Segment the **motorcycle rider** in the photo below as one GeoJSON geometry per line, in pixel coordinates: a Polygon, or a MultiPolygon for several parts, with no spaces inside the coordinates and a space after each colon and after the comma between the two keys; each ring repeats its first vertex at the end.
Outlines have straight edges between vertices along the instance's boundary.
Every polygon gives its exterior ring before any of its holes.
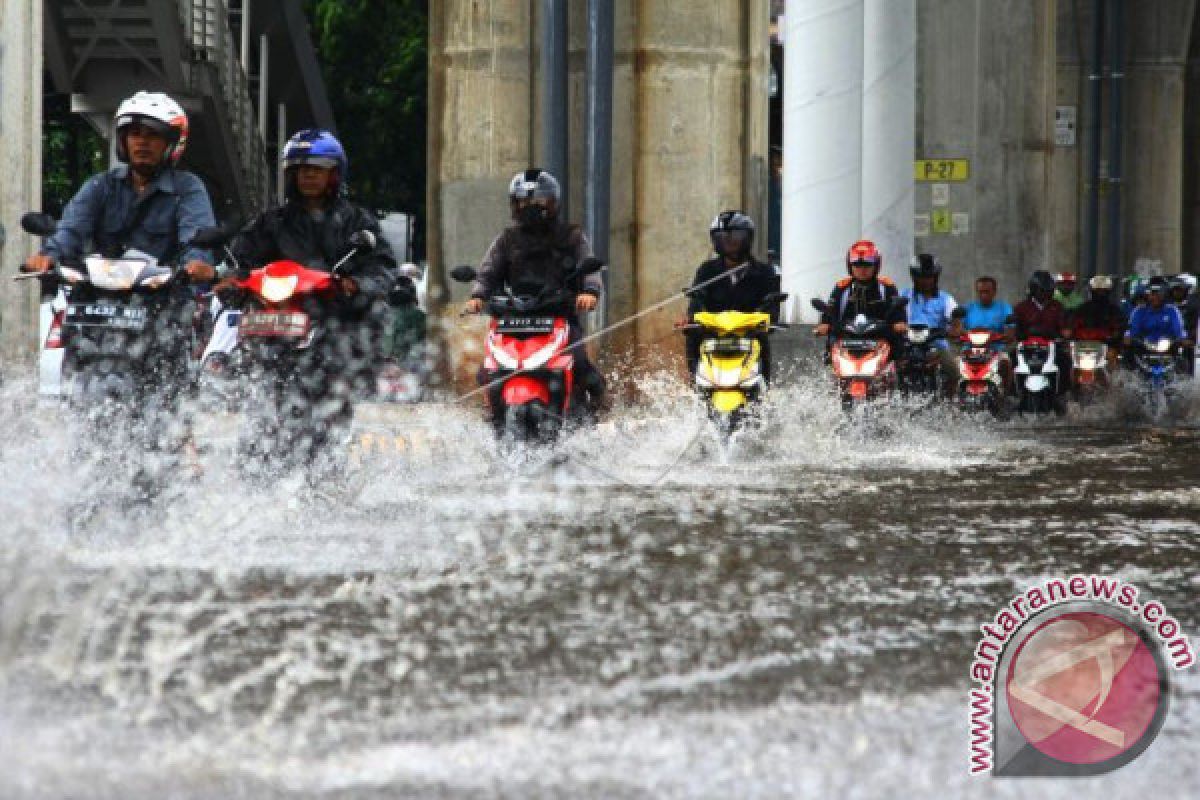
{"type": "MultiPolygon", "coordinates": [[[[756,260],[751,253],[755,232],[755,223],[744,211],[727,209],[713,218],[709,230],[709,236],[716,255],[699,266],[691,286],[700,288],[689,291],[689,303],[684,322],[691,322],[699,312],[739,311],[744,312],[767,311],[775,322],[778,316],[778,305],[766,309],[762,307],[769,294],[779,292],[781,283],[780,275],[775,266],[756,260]]],[[[687,331],[686,336],[686,361],[689,372],[694,376],[699,359],[703,331],[687,331]]],[[[771,371],[769,336],[760,335],[761,355],[760,369],[765,382],[770,383],[771,371]]]]}
{"type": "Polygon", "coordinates": [[[1166,338],[1176,342],[1182,348],[1194,345],[1184,328],[1183,316],[1177,307],[1166,302],[1167,290],[1167,280],[1161,276],[1155,276],[1150,279],[1146,286],[1146,304],[1134,310],[1124,337],[1127,366],[1133,367],[1133,343],[1166,338]]]}
{"type": "MultiPolygon", "coordinates": [[[[199,230],[216,224],[206,187],[197,176],[177,166],[187,146],[188,118],[182,107],[166,94],[140,91],[125,99],[114,114],[115,148],[119,165],[89,178],[67,205],[55,233],[45,239],[39,252],[27,259],[21,270],[25,272],[46,272],[58,262],[78,260],[89,246],[106,257],[118,257],[132,247],[165,262],[172,260],[180,246],[186,245],[199,230]]],[[[213,280],[212,255],[205,249],[189,248],[181,255],[185,270],[192,280],[203,282],[213,280]]]]}
{"type": "Polygon", "coordinates": [[[325,321],[329,333],[319,354],[322,367],[339,380],[331,384],[340,395],[340,408],[329,417],[333,423],[349,422],[354,412],[349,395],[351,387],[368,391],[374,389],[374,372],[379,363],[387,315],[386,298],[396,279],[396,261],[374,215],[346,198],[349,161],[339,140],[329,131],[314,128],[301,130],[289,138],[281,154],[285,184],[284,204],[266,211],[244,226],[230,247],[240,267],[239,278],[245,280],[253,269],[278,260],[293,260],[313,270],[328,271],[352,249],[351,236],[362,229],[375,235],[374,249],[358,253],[338,281],[339,299],[325,321]]]}
{"type": "MultiPolygon", "coordinates": [[[[188,139],[188,118],[182,107],[166,94],[140,91],[122,101],[114,114],[115,152],[119,165],[89,178],[68,203],[55,232],[44,239],[40,250],[21,266],[23,272],[44,273],[60,262],[76,262],[91,251],[115,259],[133,248],[163,263],[178,261],[191,281],[208,282],[215,276],[209,250],[187,246],[197,231],[215,224],[209,197],[202,181],[193,173],[177,168],[188,139]]],[[[173,407],[176,391],[186,384],[189,337],[196,303],[190,289],[181,282],[169,287],[169,313],[161,314],[159,343],[172,353],[155,364],[155,383],[168,389],[167,407],[173,407]]],[[[67,348],[67,361],[73,358],[74,348],[67,348]]]]}
{"type": "Polygon", "coordinates": [[[1085,292],[1076,290],[1077,284],[1077,277],[1074,273],[1063,272],[1055,274],[1055,284],[1056,288],[1054,297],[1063,307],[1069,313],[1084,303],[1086,299],[1085,292]]]}
{"type": "Polygon", "coordinates": [[[1124,316],[1119,306],[1114,302],[1112,297],[1113,281],[1112,277],[1107,275],[1095,275],[1088,283],[1088,300],[1067,314],[1067,325],[1073,335],[1078,336],[1080,331],[1106,331],[1106,340],[1110,345],[1119,343],[1125,324],[1124,316]]]}
{"type": "MultiPolygon", "coordinates": [[[[574,355],[576,380],[584,407],[594,414],[603,408],[605,400],[606,383],[602,375],[591,362],[585,348],[578,345],[583,336],[578,314],[595,310],[604,287],[600,273],[585,274],[576,286],[564,286],[565,275],[593,255],[589,240],[581,227],[560,218],[561,191],[557,179],[546,170],[532,167],[514,175],[510,182],[508,194],[512,223],[493,240],[483,259],[464,310],[468,314],[478,314],[483,310],[486,300],[504,288],[531,287],[575,290],[575,300],[572,307],[561,309],[569,328],[569,341],[574,355]]],[[[494,386],[489,395],[489,407],[497,412],[503,407],[498,395],[500,388],[494,386]]],[[[486,385],[489,379],[481,366],[477,376],[480,386],[486,385]]]]}
{"type": "Polygon", "coordinates": [[[826,359],[832,342],[831,331],[835,334],[845,324],[861,313],[868,318],[885,322],[889,328],[888,341],[894,354],[902,351],[902,338],[907,331],[906,314],[902,307],[892,302],[899,296],[894,281],[880,274],[883,262],[882,254],[871,240],[859,240],[849,248],[846,258],[847,277],[838,281],[831,293],[827,307],[815,329],[816,335],[829,337],[826,343],[826,359]]]}
{"type": "MultiPolygon", "coordinates": [[[[1196,277],[1187,273],[1179,273],[1168,280],[1169,299],[1180,311],[1183,317],[1185,336],[1194,342],[1199,334],[1198,325],[1200,321],[1200,296],[1196,291],[1196,277]]],[[[1190,375],[1195,373],[1195,347],[1181,348],[1182,369],[1184,373],[1190,375]]]]}
{"type": "MultiPolygon", "coordinates": [[[[914,287],[903,289],[899,295],[908,299],[907,318],[909,326],[920,324],[932,329],[950,330],[953,325],[953,313],[957,306],[955,299],[947,292],[937,287],[942,268],[937,256],[927,253],[920,253],[912,259],[909,270],[914,287]]],[[[947,338],[943,335],[931,342],[937,351],[947,393],[952,393],[958,378],[957,357],[949,345],[947,338]]]]}
{"type": "MultiPolygon", "coordinates": [[[[951,331],[954,336],[961,336],[964,331],[977,330],[988,330],[994,333],[1005,335],[1007,340],[1012,340],[1012,324],[1009,320],[1013,315],[1013,307],[1005,301],[997,299],[998,284],[995,278],[989,275],[978,277],[975,282],[976,300],[962,307],[961,314],[956,316],[951,331]]],[[[999,370],[1006,388],[1011,389],[1012,372],[1010,359],[1004,343],[997,341],[992,344],[992,349],[1000,351],[999,370]]]]}
{"type": "MultiPolygon", "coordinates": [[[[1038,337],[1054,341],[1069,338],[1065,311],[1062,305],[1054,299],[1055,278],[1044,269],[1033,272],[1028,282],[1028,298],[1014,306],[1015,334],[1017,342],[1032,337],[1038,337]]],[[[1067,392],[1072,365],[1069,350],[1059,341],[1055,348],[1055,362],[1058,369],[1057,393],[1061,410],[1062,398],[1067,392]]]]}

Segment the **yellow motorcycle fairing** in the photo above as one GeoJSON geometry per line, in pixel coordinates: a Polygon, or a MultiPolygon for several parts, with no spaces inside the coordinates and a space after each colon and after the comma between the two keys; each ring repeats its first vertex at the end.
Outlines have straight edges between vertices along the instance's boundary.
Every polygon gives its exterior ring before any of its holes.
{"type": "Polygon", "coordinates": [[[745,406],[748,401],[746,393],[740,390],[718,390],[711,393],[710,397],[710,401],[714,410],[723,414],[730,414],[745,406]]]}
{"type": "Polygon", "coordinates": [[[761,345],[756,339],[736,337],[714,337],[702,340],[700,359],[697,371],[697,386],[703,389],[730,389],[749,388],[742,385],[746,382],[755,380],[759,375],[761,355],[761,345]]]}
{"type": "Polygon", "coordinates": [[[741,335],[765,330],[770,326],[771,318],[769,314],[760,312],[723,311],[725,312],[697,312],[693,318],[695,323],[711,331],[719,336],[728,336],[741,335]]]}

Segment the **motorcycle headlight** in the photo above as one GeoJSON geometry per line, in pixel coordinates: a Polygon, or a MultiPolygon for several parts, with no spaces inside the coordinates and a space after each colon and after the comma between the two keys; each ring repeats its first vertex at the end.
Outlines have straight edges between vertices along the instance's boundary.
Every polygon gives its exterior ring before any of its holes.
{"type": "Polygon", "coordinates": [[[917,329],[909,328],[907,335],[910,342],[918,344],[922,344],[928,341],[930,333],[928,329],[917,329]]]}
{"type": "Polygon", "coordinates": [[[1172,343],[1170,339],[1163,338],[1151,343],[1150,348],[1153,352],[1160,353],[1165,353],[1169,352],[1172,343]]]}
{"type": "Polygon", "coordinates": [[[298,276],[292,275],[283,277],[263,276],[261,292],[263,298],[272,303],[279,303],[285,301],[293,295],[298,282],[298,276]]]}

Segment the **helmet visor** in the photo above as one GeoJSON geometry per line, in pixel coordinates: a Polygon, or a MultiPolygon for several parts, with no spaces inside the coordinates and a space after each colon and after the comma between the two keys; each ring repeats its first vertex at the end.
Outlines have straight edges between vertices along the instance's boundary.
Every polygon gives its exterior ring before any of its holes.
{"type": "Polygon", "coordinates": [[[165,138],[169,141],[174,141],[178,136],[179,131],[161,120],[146,115],[136,114],[129,114],[118,118],[116,128],[119,135],[123,135],[130,127],[137,126],[147,129],[165,138]]]}
{"type": "Polygon", "coordinates": [[[314,166],[329,169],[333,169],[339,166],[338,161],[334,158],[324,156],[302,155],[297,155],[286,158],[284,162],[285,168],[289,168],[303,165],[314,166]]]}
{"type": "Polygon", "coordinates": [[[741,250],[749,244],[750,238],[750,233],[745,230],[726,230],[724,231],[714,231],[712,235],[714,243],[718,248],[732,252],[741,250]]]}

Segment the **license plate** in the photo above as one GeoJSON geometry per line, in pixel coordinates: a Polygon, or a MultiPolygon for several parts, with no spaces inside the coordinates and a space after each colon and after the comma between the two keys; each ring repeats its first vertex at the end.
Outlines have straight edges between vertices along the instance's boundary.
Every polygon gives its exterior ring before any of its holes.
{"type": "Polygon", "coordinates": [[[309,316],[302,312],[278,312],[248,311],[243,313],[238,328],[239,336],[250,337],[256,336],[267,337],[302,337],[307,334],[309,327],[309,316]]]}
{"type": "Polygon", "coordinates": [[[145,307],[133,307],[101,303],[82,303],[69,306],[63,323],[69,326],[103,328],[133,331],[140,331],[145,328],[148,313],[145,307]]]}
{"type": "Polygon", "coordinates": [[[550,333],[554,330],[555,317],[509,316],[497,319],[497,331],[506,334],[543,334],[550,333]]]}
{"type": "Polygon", "coordinates": [[[876,340],[870,339],[842,339],[841,346],[846,349],[852,351],[868,351],[876,349],[878,345],[876,340]]]}

